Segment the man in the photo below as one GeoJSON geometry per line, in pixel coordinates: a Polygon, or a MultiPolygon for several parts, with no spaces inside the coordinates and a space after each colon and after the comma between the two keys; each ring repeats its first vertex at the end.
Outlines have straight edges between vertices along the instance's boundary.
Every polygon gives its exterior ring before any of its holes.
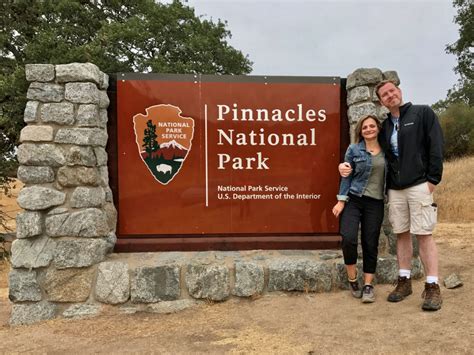
{"type": "MultiPolygon", "coordinates": [[[[423,310],[435,311],[441,308],[442,302],[438,280],[438,259],[437,248],[432,235],[436,222],[437,205],[433,203],[432,194],[436,186],[441,180],[443,165],[443,136],[437,117],[430,107],[408,103],[404,104],[401,91],[394,82],[385,80],[376,85],[376,93],[382,105],[386,107],[390,112],[387,118],[383,123],[379,139],[388,161],[387,183],[389,207],[389,219],[397,236],[397,256],[399,268],[399,275],[396,287],[388,296],[388,302],[399,302],[412,293],[411,278],[411,261],[413,253],[411,238],[411,233],[415,234],[418,240],[420,255],[427,277],[423,294],[424,301],[422,305],[423,310]]],[[[342,176],[350,175],[351,169],[344,162],[339,167],[342,176]]]]}

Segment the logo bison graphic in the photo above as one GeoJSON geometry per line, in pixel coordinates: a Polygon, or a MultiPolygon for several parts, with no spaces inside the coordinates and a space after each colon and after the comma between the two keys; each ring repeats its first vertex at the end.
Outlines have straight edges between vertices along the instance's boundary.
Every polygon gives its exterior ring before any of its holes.
{"type": "Polygon", "coordinates": [[[133,117],[135,135],[139,153],[142,160],[146,165],[150,172],[157,181],[164,185],[168,184],[180,170],[191,148],[191,144],[194,133],[194,120],[189,117],[185,117],[181,116],[182,110],[178,107],[171,105],[161,104],[146,108],[146,115],[138,114],[133,117]]]}

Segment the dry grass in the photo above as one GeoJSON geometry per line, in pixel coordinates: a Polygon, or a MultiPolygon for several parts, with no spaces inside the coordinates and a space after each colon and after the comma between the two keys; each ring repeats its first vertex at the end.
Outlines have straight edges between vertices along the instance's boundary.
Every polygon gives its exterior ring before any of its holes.
{"type": "Polygon", "coordinates": [[[474,222],[474,156],[471,156],[447,162],[445,162],[442,182],[438,186],[435,191],[435,199],[439,207],[438,214],[439,221],[444,222],[474,222]]]}
{"type": "Polygon", "coordinates": [[[3,193],[3,191],[0,191],[0,208],[6,219],[6,226],[0,226],[0,233],[11,232],[15,230],[16,226],[15,220],[16,216],[21,210],[16,201],[19,193],[24,184],[17,180],[14,180],[11,185],[10,192],[8,196],[3,193]]]}

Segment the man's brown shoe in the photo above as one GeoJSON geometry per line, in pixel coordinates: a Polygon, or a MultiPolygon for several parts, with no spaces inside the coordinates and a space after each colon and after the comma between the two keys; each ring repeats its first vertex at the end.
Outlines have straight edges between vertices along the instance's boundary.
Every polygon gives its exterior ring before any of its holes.
{"type": "Polygon", "coordinates": [[[390,302],[397,302],[401,301],[406,297],[411,294],[412,294],[412,290],[411,279],[406,277],[400,277],[399,275],[397,282],[396,288],[390,293],[387,299],[390,302]]]}
{"type": "Polygon", "coordinates": [[[425,283],[425,288],[422,294],[422,298],[424,298],[424,301],[422,305],[422,310],[432,311],[436,311],[440,309],[442,304],[442,300],[440,292],[440,288],[438,284],[434,283],[425,283]]]}

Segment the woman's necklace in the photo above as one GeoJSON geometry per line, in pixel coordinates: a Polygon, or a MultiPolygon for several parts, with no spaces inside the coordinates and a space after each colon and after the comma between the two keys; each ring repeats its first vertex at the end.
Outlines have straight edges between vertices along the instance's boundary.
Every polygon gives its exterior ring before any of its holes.
{"type": "Polygon", "coordinates": [[[367,147],[367,148],[370,153],[374,153],[379,151],[380,149],[380,147],[379,146],[375,146],[373,147],[367,147]]]}

